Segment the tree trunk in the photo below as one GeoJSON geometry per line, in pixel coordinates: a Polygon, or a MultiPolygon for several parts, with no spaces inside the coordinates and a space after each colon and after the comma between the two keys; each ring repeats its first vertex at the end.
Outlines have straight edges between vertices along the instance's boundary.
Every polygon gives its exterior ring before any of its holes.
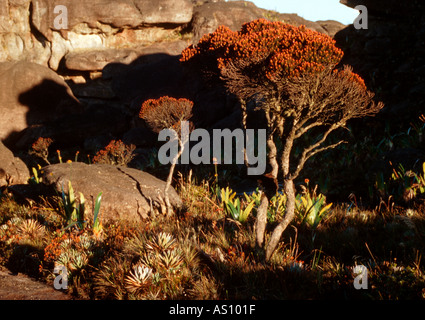
{"type": "Polygon", "coordinates": [[[169,198],[169,194],[168,192],[171,185],[173,176],[174,170],[176,163],[176,161],[173,161],[173,163],[171,165],[167,180],[166,181],[165,187],[164,190],[164,199],[166,206],[167,213],[166,211],[167,216],[170,216],[172,213],[173,212],[171,204],[169,198]]]}
{"type": "Polygon", "coordinates": [[[283,186],[285,194],[287,198],[286,203],[286,208],[285,215],[283,219],[274,230],[272,234],[269,242],[266,249],[266,261],[269,261],[275,250],[278,244],[283,233],[287,227],[293,219],[295,215],[295,192],[293,180],[285,180],[283,186]]]}
{"type": "Polygon", "coordinates": [[[267,223],[267,212],[269,199],[268,198],[264,192],[262,192],[260,205],[257,210],[257,217],[255,225],[256,239],[257,245],[259,248],[263,248],[264,244],[265,235],[265,231],[267,223]]]}
{"type": "Polygon", "coordinates": [[[270,111],[266,111],[265,114],[267,121],[267,145],[268,151],[267,156],[268,162],[271,168],[270,175],[275,178],[277,178],[279,167],[279,165],[277,159],[277,149],[274,140],[274,121],[271,116],[270,111]]]}
{"type": "MultiPolygon", "coordinates": [[[[260,205],[257,210],[257,218],[255,226],[256,237],[257,247],[263,248],[264,245],[265,233],[267,222],[267,214],[269,203],[269,197],[273,196],[265,188],[262,193],[260,205]]],[[[267,157],[271,170],[269,174],[271,178],[277,179],[278,171],[277,153],[277,149],[275,144],[273,140],[273,136],[270,135],[267,141],[268,153],[267,157]]]]}
{"type": "Polygon", "coordinates": [[[179,151],[175,158],[173,159],[171,164],[169,173],[166,182],[164,190],[164,199],[166,206],[166,212],[167,216],[169,216],[173,213],[173,209],[169,199],[169,194],[168,192],[171,185],[174,171],[177,162],[184,150],[184,143],[179,139],[180,150],[179,151]]]}
{"type": "MultiPolygon", "coordinates": [[[[285,215],[282,220],[274,230],[272,234],[269,242],[266,249],[266,261],[269,261],[275,250],[278,244],[283,233],[289,224],[293,220],[295,213],[295,190],[293,180],[293,178],[290,178],[290,160],[294,139],[294,125],[287,127],[287,134],[283,135],[286,137],[282,153],[281,160],[281,167],[283,175],[283,189],[286,196],[286,206],[285,215]]],[[[293,121],[289,122],[293,124],[293,121]]]]}
{"type": "Polygon", "coordinates": [[[270,175],[273,177],[277,179],[279,167],[277,160],[277,149],[273,139],[273,136],[269,136],[267,142],[267,146],[269,150],[267,155],[269,164],[271,168],[271,170],[270,175]]]}

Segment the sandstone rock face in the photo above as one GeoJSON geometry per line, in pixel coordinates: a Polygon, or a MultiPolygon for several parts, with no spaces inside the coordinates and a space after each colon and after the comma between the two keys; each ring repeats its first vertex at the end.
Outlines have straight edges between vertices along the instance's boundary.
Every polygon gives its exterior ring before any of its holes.
{"type": "Polygon", "coordinates": [[[24,130],[32,126],[38,126],[48,121],[52,121],[65,114],[71,114],[79,111],[79,103],[64,80],[51,70],[35,63],[21,61],[17,62],[0,62],[0,140],[10,147],[16,143],[24,130]]]}
{"type": "MultiPolygon", "coordinates": [[[[151,45],[166,40],[177,39],[183,28],[193,34],[192,42],[197,42],[203,34],[214,31],[221,24],[227,25],[233,30],[237,30],[244,23],[257,18],[275,19],[298,25],[303,24],[312,29],[327,33],[327,29],[317,23],[306,20],[294,14],[281,14],[258,8],[253,3],[245,1],[203,1],[177,0],[98,0],[91,1],[73,0],[22,0],[18,1],[0,0],[0,44],[5,50],[0,51],[0,61],[25,60],[35,62],[49,67],[54,70],[58,70],[64,57],[68,56],[69,60],[65,66],[71,70],[81,70],[81,57],[76,58],[74,54],[86,54],[88,50],[96,50],[96,52],[88,54],[87,60],[91,59],[96,70],[110,62],[129,62],[139,50],[129,52],[128,49],[151,45]],[[121,52],[113,51],[117,49],[126,49],[121,52]],[[94,53],[100,57],[93,57],[94,53]]],[[[89,67],[86,62],[83,71],[89,67]]]]}
{"type": "Polygon", "coordinates": [[[13,155],[13,154],[4,144],[0,142],[0,187],[12,185],[17,184],[26,184],[30,176],[29,170],[23,162],[23,161],[13,155]]]}
{"type": "Polygon", "coordinates": [[[135,43],[151,43],[171,36],[174,32],[175,27],[190,22],[192,18],[193,6],[189,0],[162,0],[158,1],[142,0],[97,0],[93,1],[59,0],[22,0],[18,1],[0,0],[0,45],[7,50],[0,51],[0,61],[17,60],[23,59],[48,66],[54,70],[58,69],[61,59],[68,53],[80,50],[91,49],[119,48],[131,46],[135,43]]]}
{"type": "Polygon", "coordinates": [[[59,5],[67,8],[68,20],[67,30],[84,31],[111,33],[115,32],[120,28],[134,28],[146,24],[156,25],[161,24],[182,24],[187,23],[191,20],[193,7],[189,0],[159,0],[155,1],[143,0],[96,0],[92,1],[72,0],[32,0],[33,8],[33,13],[30,19],[34,25],[48,40],[52,40],[52,31],[58,29],[55,23],[55,19],[61,14],[59,5]]]}
{"type": "Polygon", "coordinates": [[[0,61],[20,60],[20,59],[44,64],[49,58],[51,49],[49,44],[40,42],[36,35],[32,33],[29,19],[30,9],[30,0],[11,1],[9,0],[0,0],[0,46],[3,50],[0,50],[0,61]]]}
{"type": "Polygon", "coordinates": [[[166,24],[164,23],[183,24],[188,23],[192,18],[193,7],[191,2],[188,0],[159,0],[155,1],[143,0],[135,0],[134,2],[136,6],[141,13],[143,18],[143,22],[149,24],[166,24]]]}
{"type": "MultiPolygon", "coordinates": [[[[90,214],[93,203],[99,192],[103,192],[101,206],[101,221],[139,221],[146,218],[150,215],[158,212],[165,213],[164,190],[165,182],[156,178],[145,172],[138,170],[124,167],[101,164],[94,164],[90,165],[76,162],[77,163],[56,164],[44,167],[42,176],[43,184],[54,187],[58,192],[62,192],[62,186],[67,193],[68,187],[68,181],[71,181],[73,188],[77,195],[80,191],[84,196],[87,202],[86,206],[90,214]]],[[[181,207],[182,203],[176,191],[170,187],[170,201],[173,207],[177,208],[181,207]]]]}

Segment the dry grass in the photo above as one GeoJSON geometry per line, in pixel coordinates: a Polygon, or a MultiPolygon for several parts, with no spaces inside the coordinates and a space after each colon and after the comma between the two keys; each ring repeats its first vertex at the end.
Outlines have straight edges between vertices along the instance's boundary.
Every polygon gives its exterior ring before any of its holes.
{"type": "Polygon", "coordinates": [[[278,248],[269,263],[264,263],[264,253],[255,246],[254,217],[242,224],[225,215],[207,182],[194,183],[192,179],[180,177],[177,187],[186,207],[172,217],[160,216],[137,225],[115,224],[104,225],[104,236],[100,239],[95,237],[90,228],[79,231],[64,231],[64,222],[52,206],[40,203],[29,206],[16,203],[13,199],[3,196],[0,201],[0,263],[15,271],[24,272],[53,284],[55,264],[66,264],[69,274],[69,293],[84,299],[335,299],[423,299],[425,282],[424,271],[421,259],[424,249],[425,213],[419,206],[416,210],[370,211],[340,205],[334,207],[315,230],[296,219],[284,235],[278,248]],[[367,265],[369,272],[369,290],[356,290],[353,285],[353,265],[367,265]]]}

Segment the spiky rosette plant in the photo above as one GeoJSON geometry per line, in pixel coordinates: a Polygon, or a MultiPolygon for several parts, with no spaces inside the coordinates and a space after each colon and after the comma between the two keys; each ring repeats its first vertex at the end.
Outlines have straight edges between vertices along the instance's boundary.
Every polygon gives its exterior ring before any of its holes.
{"type": "Polygon", "coordinates": [[[176,246],[176,241],[174,237],[171,234],[163,232],[160,232],[160,233],[154,236],[151,240],[146,243],[146,248],[151,251],[162,251],[171,250],[175,248],[176,246]]]}
{"type": "MultiPolygon", "coordinates": [[[[167,209],[167,214],[171,214],[172,208],[169,199],[168,191],[171,185],[174,169],[178,159],[183,153],[188,137],[182,136],[181,132],[182,122],[189,121],[192,115],[193,102],[185,98],[178,99],[166,96],[156,99],[149,99],[143,103],[139,115],[140,118],[144,119],[151,130],[158,133],[162,130],[167,129],[173,129],[177,135],[173,138],[178,140],[180,148],[177,155],[172,159],[169,174],[166,183],[164,193],[164,198],[167,209]]],[[[194,128],[190,125],[189,130],[194,128]]]]}
{"type": "Polygon", "coordinates": [[[161,232],[146,242],[145,247],[147,252],[142,256],[142,260],[148,265],[153,267],[158,266],[168,272],[172,273],[181,269],[183,261],[183,257],[182,252],[178,246],[175,238],[170,234],[163,232],[161,232]]]}
{"type": "Polygon", "coordinates": [[[128,291],[132,293],[140,293],[148,287],[151,281],[152,275],[152,269],[140,263],[136,264],[131,272],[125,279],[125,286],[128,291]]]}
{"type": "Polygon", "coordinates": [[[42,238],[45,234],[46,233],[46,229],[41,223],[36,220],[32,219],[25,219],[19,226],[19,230],[21,234],[28,237],[32,239],[42,238]]]}
{"type": "Polygon", "coordinates": [[[243,25],[240,31],[234,32],[226,27],[220,27],[214,32],[204,36],[196,46],[191,45],[182,52],[181,61],[194,63],[202,68],[210,81],[222,81],[229,92],[239,97],[242,110],[242,126],[246,128],[246,102],[253,101],[264,114],[266,121],[269,172],[260,180],[264,182],[271,180],[275,182],[262,184],[273,189],[263,191],[261,203],[257,211],[256,230],[257,245],[264,248],[267,213],[270,196],[277,191],[277,181],[279,170],[283,181],[283,190],[287,198],[285,214],[274,230],[266,247],[266,260],[269,260],[277,246],[282,234],[294,217],[295,211],[295,198],[294,181],[299,175],[307,160],[318,153],[330,148],[334,148],[344,141],[339,141],[333,144],[325,144],[329,135],[336,130],[345,127],[348,120],[376,114],[384,105],[373,101],[374,94],[368,91],[363,80],[348,67],[337,68],[344,53],[335,46],[335,41],[327,35],[310,30],[303,26],[297,27],[281,22],[271,22],[264,19],[259,19],[243,25]],[[305,135],[309,135],[309,145],[301,145],[301,152],[295,154],[295,146],[305,135]],[[283,144],[279,160],[275,140],[279,137],[283,144]]]}
{"type": "Polygon", "coordinates": [[[164,232],[150,235],[145,233],[135,235],[128,241],[125,249],[128,254],[132,255],[137,262],[133,269],[127,275],[125,279],[125,287],[128,292],[136,294],[138,298],[147,299],[151,296],[152,298],[159,293],[165,297],[171,298],[182,293],[183,288],[188,285],[191,280],[191,270],[196,264],[194,254],[194,250],[192,246],[185,246],[180,242],[171,234],[164,232]]]}

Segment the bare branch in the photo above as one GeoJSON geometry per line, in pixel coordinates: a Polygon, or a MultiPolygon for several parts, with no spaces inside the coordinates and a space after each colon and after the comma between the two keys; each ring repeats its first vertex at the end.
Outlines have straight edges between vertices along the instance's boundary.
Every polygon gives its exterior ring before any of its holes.
{"type": "MultiPolygon", "coordinates": [[[[316,121],[318,122],[314,122],[304,127],[303,128],[301,124],[300,128],[297,131],[295,135],[294,134],[294,139],[298,139],[299,138],[306,133],[311,129],[315,127],[321,126],[324,124],[320,121],[316,121]]],[[[304,122],[305,124],[305,121],[304,122]]]]}
{"type": "Polygon", "coordinates": [[[290,81],[285,85],[284,92],[289,98],[288,100],[292,103],[292,108],[297,111],[301,121],[297,137],[299,137],[310,129],[301,129],[301,126],[307,123],[312,127],[317,126],[314,122],[320,122],[324,125],[329,125],[338,122],[345,122],[350,119],[373,115],[377,113],[383,106],[381,103],[375,104],[373,100],[374,95],[365,88],[363,83],[357,77],[348,66],[342,70],[332,70],[328,68],[321,72],[313,75],[308,74],[290,81]]]}
{"type": "Polygon", "coordinates": [[[304,150],[298,162],[298,164],[294,172],[292,173],[288,173],[288,178],[291,179],[295,179],[299,174],[301,170],[302,170],[305,163],[309,158],[321,151],[323,151],[327,149],[328,148],[319,148],[326,140],[330,133],[339,128],[343,126],[343,124],[334,124],[325,132],[320,140],[306,148],[304,150]]]}
{"type": "Polygon", "coordinates": [[[305,164],[306,161],[313,156],[321,152],[326,151],[326,150],[335,148],[340,145],[347,142],[342,140],[338,142],[321,148],[318,148],[311,152],[307,154],[304,158],[300,159],[299,163],[295,171],[295,172],[290,175],[290,179],[295,179],[299,174],[303,168],[305,164]]]}

